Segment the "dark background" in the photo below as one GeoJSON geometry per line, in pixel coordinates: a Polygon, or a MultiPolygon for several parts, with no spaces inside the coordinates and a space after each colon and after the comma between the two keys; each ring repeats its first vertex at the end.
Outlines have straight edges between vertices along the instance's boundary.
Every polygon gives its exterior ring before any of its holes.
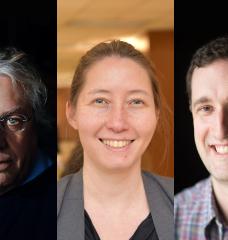
{"type": "MultiPolygon", "coordinates": [[[[53,169],[49,170],[40,178],[32,183],[27,185],[21,189],[19,188],[7,195],[1,202],[2,206],[6,206],[6,211],[1,212],[1,216],[5,216],[8,210],[9,217],[1,220],[5,224],[1,230],[5,233],[12,228],[6,224],[11,224],[10,216],[16,216],[15,223],[12,227],[13,229],[19,230],[15,232],[20,232],[16,222],[21,219],[22,230],[24,239],[28,239],[32,230],[27,228],[31,225],[40,223],[41,218],[43,218],[39,231],[33,233],[33,239],[39,239],[46,234],[43,239],[57,239],[56,214],[57,204],[56,202],[57,190],[55,186],[56,175],[56,162],[57,156],[56,145],[56,106],[57,84],[57,0],[39,0],[35,1],[19,0],[6,0],[1,2],[0,7],[1,11],[0,16],[0,48],[9,47],[15,47],[27,53],[39,72],[48,90],[47,112],[49,116],[51,128],[43,128],[38,130],[38,134],[42,136],[42,148],[47,152],[54,163],[53,169]],[[36,217],[41,205],[48,209],[49,215],[41,213],[36,217]],[[22,209],[28,209],[22,215],[17,205],[17,201],[22,209]],[[16,203],[10,208],[8,208],[7,199],[12,203],[16,203]],[[48,178],[47,186],[43,188],[44,183],[48,178]],[[45,205],[51,201],[53,203],[49,206],[45,205]],[[53,171],[49,178],[48,171],[53,171]],[[36,205],[37,205],[32,211],[29,210],[36,205]],[[26,219],[27,216],[31,218],[26,219]],[[30,188],[33,186],[33,190],[30,188]],[[44,227],[45,223],[47,227],[44,227]]],[[[0,237],[0,239],[9,239],[8,236],[13,236],[17,233],[11,232],[0,237]]]]}
{"type": "Polygon", "coordinates": [[[185,85],[185,76],[192,57],[195,51],[204,44],[220,36],[227,35],[228,33],[228,17],[225,6],[223,6],[221,1],[216,2],[212,1],[202,1],[203,5],[199,5],[200,1],[187,1],[175,0],[175,80],[175,112],[174,116],[175,124],[175,146],[174,150],[175,172],[175,194],[186,187],[190,186],[209,175],[198,155],[194,142],[192,118],[189,108],[185,85]]]}
{"type": "Polygon", "coordinates": [[[48,93],[47,111],[51,122],[52,129],[44,129],[42,134],[46,135],[45,142],[42,143],[47,149],[48,153],[52,155],[55,162],[56,160],[56,109],[57,75],[57,0],[48,0],[30,1],[26,0],[14,1],[1,1],[0,28],[0,47],[15,47],[27,53],[41,75],[42,79],[47,87],[48,93]]]}

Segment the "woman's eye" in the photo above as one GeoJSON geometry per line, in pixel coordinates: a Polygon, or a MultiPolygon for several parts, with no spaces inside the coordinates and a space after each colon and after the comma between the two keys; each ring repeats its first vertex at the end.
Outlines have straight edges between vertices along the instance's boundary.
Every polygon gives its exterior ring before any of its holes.
{"type": "Polygon", "coordinates": [[[144,104],[144,101],[143,101],[139,99],[134,99],[130,101],[130,104],[133,105],[140,106],[144,104]]]}
{"type": "Polygon", "coordinates": [[[108,102],[106,100],[98,98],[99,99],[95,99],[95,101],[94,101],[96,105],[106,105],[108,102]]]}

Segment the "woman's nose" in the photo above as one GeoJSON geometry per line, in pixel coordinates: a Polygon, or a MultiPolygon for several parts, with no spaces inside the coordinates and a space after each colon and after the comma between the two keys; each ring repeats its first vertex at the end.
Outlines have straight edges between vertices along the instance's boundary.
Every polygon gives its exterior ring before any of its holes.
{"type": "Polygon", "coordinates": [[[128,118],[126,110],[123,106],[112,106],[109,111],[108,114],[106,123],[106,127],[114,132],[119,133],[128,130],[129,127],[128,122],[128,118]]]}

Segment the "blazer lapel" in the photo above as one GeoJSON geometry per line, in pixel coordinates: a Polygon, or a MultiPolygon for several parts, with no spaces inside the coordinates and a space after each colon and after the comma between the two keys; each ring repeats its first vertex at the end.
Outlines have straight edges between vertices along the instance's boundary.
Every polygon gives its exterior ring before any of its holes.
{"type": "Polygon", "coordinates": [[[152,176],[148,176],[144,174],[143,175],[143,180],[146,193],[148,202],[150,209],[152,217],[159,240],[169,240],[174,239],[174,228],[173,211],[173,207],[168,197],[165,192],[158,183],[152,176]]]}
{"type": "Polygon", "coordinates": [[[58,240],[83,240],[85,239],[84,234],[85,236],[84,229],[84,214],[83,193],[83,189],[82,172],[80,171],[76,174],[74,174],[69,182],[65,192],[65,196],[61,205],[62,211],[60,209],[60,212],[58,218],[58,224],[57,228],[58,236],[58,240]]]}

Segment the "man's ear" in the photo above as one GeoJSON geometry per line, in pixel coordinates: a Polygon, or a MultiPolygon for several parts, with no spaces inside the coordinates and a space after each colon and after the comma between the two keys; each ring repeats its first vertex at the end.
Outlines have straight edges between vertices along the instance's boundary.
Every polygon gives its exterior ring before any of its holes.
{"type": "Polygon", "coordinates": [[[76,131],[78,128],[76,114],[76,110],[74,105],[68,101],[67,100],[66,107],[66,117],[68,121],[68,122],[76,131]]]}

